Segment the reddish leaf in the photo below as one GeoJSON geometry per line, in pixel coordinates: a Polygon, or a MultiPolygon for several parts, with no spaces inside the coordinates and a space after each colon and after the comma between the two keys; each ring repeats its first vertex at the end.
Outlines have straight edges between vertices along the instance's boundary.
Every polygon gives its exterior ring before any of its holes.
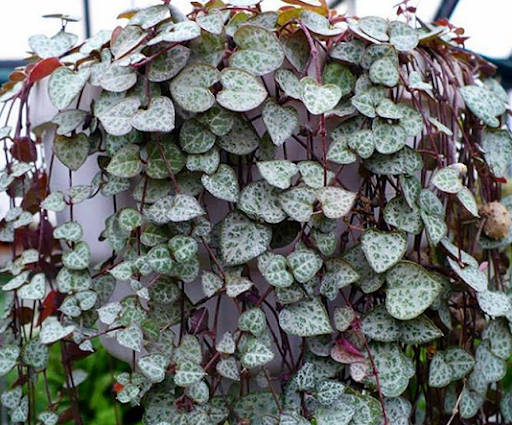
{"type": "Polygon", "coordinates": [[[10,152],[14,158],[20,161],[25,162],[34,162],[37,158],[37,151],[34,142],[30,138],[25,136],[14,140],[14,142],[10,150],[10,152]]]}
{"type": "Polygon", "coordinates": [[[121,383],[116,382],[113,386],[113,390],[116,394],[120,392],[124,387],[121,383]]]}
{"type": "Polygon", "coordinates": [[[30,72],[29,77],[29,83],[34,83],[50,75],[54,70],[62,65],[57,57],[51,57],[53,58],[48,58],[40,61],[36,63],[30,72]]]}
{"type": "Polygon", "coordinates": [[[53,290],[46,297],[42,303],[40,313],[40,315],[36,326],[40,326],[43,321],[48,317],[58,311],[58,309],[64,298],[64,294],[62,294],[57,291],[53,290]]]}

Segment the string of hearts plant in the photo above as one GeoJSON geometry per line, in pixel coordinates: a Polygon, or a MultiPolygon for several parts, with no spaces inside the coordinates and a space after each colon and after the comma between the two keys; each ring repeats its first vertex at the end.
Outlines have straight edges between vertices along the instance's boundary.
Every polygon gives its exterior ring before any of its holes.
{"type": "Polygon", "coordinates": [[[506,126],[507,94],[492,77],[495,68],[463,47],[462,31],[445,21],[427,25],[414,16],[414,10],[402,3],[396,21],[370,17],[352,19],[329,10],[324,2],[314,6],[295,0],[276,12],[262,12],[257,0],[197,3],[187,17],[167,1],[125,16],[126,26],[102,32],[74,48],[78,38],[65,30],[69,17],[59,15],[64,27],[51,39],[41,35],[30,37],[31,63],[13,73],[1,91],[2,123],[8,123],[15,107],[19,112],[16,126],[0,128],[5,157],[0,186],[10,199],[10,208],[0,223],[0,239],[12,245],[12,259],[2,270],[12,278],[2,287],[7,299],[0,323],[0,375],[16,376],[1,401],[10,411],[12,422],[52,425],[69,417],[81,425],[79,383],[87,378],[74,369],[75,358],[94,354],[92,340],[109,338],[130,353],[132,371],[115,377],[118,402],[144,406],[144,424],[366,425],[502,423],[512,422],[512,396],[504,381],[512,348],[509,256],[512,197],[501,197],[512,158],[512,139],[506,126]],[[60,393],[35,394],[35,382],[46,382],[49,351],[59,347],[67,379],[60,393]],[[74,220],[74,213],[101,196],[112,209],[101,234],[91,235],[90,223],[74,220]],[[47,84],[48,101],[59,111],[49,122],[31,128],[33,89],[47,84]],[[60,163],[69,169],[69,189],[55,191],[53,171],[60,163]],[[73,176],[87,161],[97,172],[87,185],[73,185],[73,176]],[[86,240],[111,247],[109,258],[97,258],[86,240]],[[48,398],[45,412],[35,409],[35,396],[48,398]],[[124,287],[125,298],[111,298],[115,287],[124,287]],[[224,319],[229,309],[235,310],[236,321],[224,319]],[[117,206],[120,198],[129,199],[127,206],[117,206]]]}

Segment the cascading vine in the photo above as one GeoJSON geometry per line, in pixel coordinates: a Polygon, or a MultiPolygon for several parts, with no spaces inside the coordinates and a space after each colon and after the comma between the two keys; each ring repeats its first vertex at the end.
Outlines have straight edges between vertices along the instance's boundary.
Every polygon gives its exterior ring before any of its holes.
{"type": "Polygon", "coordinates": [[[64,27],[52,38],[37,34],[28,40],[33,54],[25,67],[15,70],[0,93],[5,168],[0,172],[0,189],[9,197],[10,207],[0,223],[0,240],[12,246],[12,260],[3,267],[5,307],[0,320],[0,375],[6,375],[11,388],[0,397],[13,422],[52,425],[70,420],[81,425],[80,384],[86,377],[74,368],[75,359],[94,354],[93,341],[100,337],[127,353],[132,372],[115,376],[118,402],[144,406],[144,424],[363,425],[502,423],[512,422],[512,392],[508,392],[507,361],[512,354],[510,276],[509,266],[512,196],[502,196],[512,159],[512,138],[506,125],[508,95],[493,78],[494,67],[463,47],[462,31],[446,21],[424,24],[404,1],[394,22],[377,17],[350,18],[329,10],[324,1],[316,6],[293,0],[276,12],[262,12],[258,0],[197,3],[187,17],[168,1],[125,15],[127,25],[99,33],[77,46],[77,37],[66,31],[67,16],[59,15],[64,27]],[[49,352],[60,350],[65,379],[61,393],[46,392],[46,409],[36,409],[34,383],[47,381],[49,352]],[[30,126],[39,111],[33,108],[35,87],[45,87],[48,100],[58,111],[50,122],[30,126]],[[99,218],[87,203],[99,197],[111,210],[101,234],[91,234],[90,224],[99,218]],[[96,170],[87,184],[75,184],[73,177],[86,164],[96,170]],[[106,258],[98,258],[91,243],[110,247],[106,258]],[[70,172],[65,181],[55,170],[64,165],[70,172]],[[90,213],[88,222],[74,217],[79,210],[90,213]]]}

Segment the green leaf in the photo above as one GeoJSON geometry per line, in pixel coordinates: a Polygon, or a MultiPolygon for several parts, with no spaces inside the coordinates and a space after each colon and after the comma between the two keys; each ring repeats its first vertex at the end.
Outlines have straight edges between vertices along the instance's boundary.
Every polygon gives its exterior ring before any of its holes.
{"type": "Polygon", "coordinates": [[[155,383],[162,382],[165,378],[165,372],[169,362],[166,356],[159,354],[149,354],[138,359],[137,363],[141,372],[150,382],[155,383]]]}
{"type": "Polygon", "coordinates": [[[176,385],[183,387],[187,387],[200,381],[201,381],[206,374],[203,369],[200,365],[189,360],[184,360],[178,364],[174,378],[176,385]]]}
{"type": "Polygon", "coordinates": [[[415,371],[408,359],[397,344],[387,343],[372,343],[371,348],[374,358],[375,364],[379,373],[379,379],[383,395],[387,397],[395,397],[399,396],[406,390],[409,383],[409,379],[414,375],[415,371]]]}
{"type": "Polygon", "coordinates": [[[303,10],[300,16],[300,18],[303,23],[308,29],[317,34],[325,36],[333,36],[341,34],[344,30],[343,28],[333,27],[327,18],[316,12],[308,10],[303,10]]]}
{"type": "Polygon", "coordinates": [[[273,100],[269,100],[265,104],[262,111],[262,115],[263,121],[268,131],[273,143],[277,146],[281,145],[296,132],[299,126],[299,115],[296,109],[291,106],[287,106],[283,107],[279,105],[273,100]]]}
{"type": "Polygon", "coordinates": [[[357,281],[360,276],[352,267],[348,262],[340,258],[326,260],[326,271],[321,281],[320,289],[320,293],[326,296],[329,300],[333,301],[337,296],[339,290],[357,281]]]}
{"type": "Polygon", "coordinates": [[[330,57],[350,64],[358,65],[361,60],[365,50],[365,45],[363,41],[358,39],[353,39],[348,42],[344,41],[337,43],[333,48],[330,53],[330,57]]]}
{"type": "Polygon", "coordinates": [[[267,323],[265,313],[259,308],[254,308],[247,310],[241,314],[238,320],[238,328],[243,331],[251,332],[256,337],[263,335],[267,328],[267,323]]]}
{"type": "Polygon", "coordinates": [[[401,150],[405,145],[407,141],[407,134],[404,128],[401,124],[391,124],[382,119],[375,119],[372,125],[373,135],[373,139],[375,143],[375,147],[377,151],[383,154],[392,154],[401,150]]]}
{"type": "Polygon", "coordinates": [[[117,332],[116,335],[117,342],[124,347],[128,348],[139,353],[142,349],[143,343],[143,334],[141,328],[136,324],[132,324],[124,329],[117,332]]]}
{"type": "Polygon", "coordinates": [[[476,293],[477,297],[478,303],[483,312],[487,314],[492,317],[499,317],[507,315],[512,309],[512,305],[508,296],[508,295],[503,292],[499,291],[493,291],[486,290],[476,293]]]}
{"type": "Polygon", "coordinates": [[[149,267],[155,272],[161,274],[170,275],[173,270],[174,266],[174,262],[171,256],[170,248],[166,245],[162,244],[154,247],[148,252],[147,259],[149,267]]]}
{"type": "Polygon", "coordinates": [[[292,274],[287,271],[287,267],[286,258],[281,255],[278,255],[267,252],[258,257],[258,268],[268,283],[278,288],[283,288],[291,286],[294,280],[292,274]]]}
{"type": "Polygon", "coordinates": [[[308,186],[317,189],[319,189],[329,185],[334,177],[334,173],[326,168],[325,168],[319,163],[315,161],[301,161],[298,165],[298,169],[301,176],[302,181],[308,186]]]}
{"type": "Polygon", "coordinates": [[[263,84],[253,75],[243,70],[231,68],[226,68],[220,73],[220,78],[223,88],[217,95],[217,100],[219,104],[229,110],[237,112],[243,112],[251,110],[261,105],[267,96],[267,92],[263,84]]]}
{"type": "Polygon", "coordinates": [[[300,82],[298,78],[291,70],[285,69],[280,69],[275,72],[275,79],[283,91],[285,95],[290,97],[294,99],[300,99],[300,82]]]}
{"type": "Polygon", "coordinates": [[[30,47],[34,53],[42,59],[45,59],[55,57],[59,57],[66,53],[77,41],[77,36],[66,32],[64,30],[60,30],[59,32],[50,38],[40,34],[31,36],[28,41],[30,47]]]}
{"type": "Polygon", "coordinates": [[[279,313],[279,325],[286,333],[303,337],[310,337],[325,334],[330,334],[332,331],[328,315],[321,301],[317,298],[313,297],[298,302],[294,304],[285,306],[279,313]]]}
{"type": "MultiPolygon", "coordinates": [[[[512,336],[509,330],[508,322],[502,319],[495,320],[492,320],[482,334],[483,339],[489,340],[491,353],[504,360],[508,359],[512,353],[512,336]]],[[[506,317],[509,317],[508,313],[506,317]]]]}
{"type": "Polygon", "coordinates": [[[182,45],[177,45],[165,53],[154,58],[150,63],[149,69],[146,77],[152,82],[163,82],[171,79],[177,75],[185,66],[190,56],[190,50],[186,47],[182,45]]]}
{"type": "Polygon", "coordinates": [[[75,325],[64,326],[56,320],[50,321],[46,320],[43,324],[39,335],[41,343],[48,345],[60,340],[66,337],[70,334],[75,330],[75,325]]]}
{"type": "Polygon", "coordinates": [[[497,116],[494,104],[496,101],[495,97],[490,90],[474,85],[459,88],[459,92],[463,98],[466,105],[473,114],[483,122],[491,127],[498,127],[500,123],[499,119],[495,117],[497,116]]]}
{"type": "Polygon", "coordinates": [[[217,9],[210,9],[206,15],[203,11],[199,13],[196,17],[196,21],[199,26],[204,30],[213,34],[219,35],[223,32],[224,26],[224,20],[223,15],[221,11],[217,9]]]}
{"type": "MultiPolygon", "coordinates": [[[[302,72],[307,64],[310,53],[310,47],[306,36],[303,31],[296,31],[288,36],[282,36],[280,39],[286,58],[297,71],[302,72]]],[[[275,76],[277,82],[277,73],[284,71],[291,72],[287,70],[277,70],[275,76]]]]}
{"type": "Polygon", "coordinates": [[[172,222],[182,222],[187,221],[205,214],[205,212],[203,208],[197,199],[192,196],[184,194],[178,194],[172,198],[172,203],[170,209],[166,212],[168,219],[172,222]]]}
{"type": "Polygon", "coordinates": [[[169,246],[175,259],[180,263],[188,261],[193,259],[197,255],[198,249],[198,245],[196,241],[192,237],[180,235],[175,235],[169,242],[169,246]]]}
{"type": "Polygon", "coordinates": [[[249,369],[263,366],[267,364],[273,360],[274,354],[270,348],[269,348],[259,340],[255,338],[251,338],[246,344],[243,353],[241,357],[241,362],[242,366],[249,369]]]}
{"type": "Polygon", "coordinates": [[[337,62],[328,63],[323,72],[323,80],[325,84],[334,84],[340,88],[342,97],[352,92],[354,88],[356,81],[356,77],[352,73],[348,67],[337,62]]]}
{"type": "Polygon", "coordinates": [[[88,137],[83,132],[69,137],[59,135],[54,138],[54,150],[57,157],[64,165],[72,171],[76,171],[86,162],[89,152],[89,146],[90,146],[88,137]]]}
{"type": "Polygon", "coordinates": [[[482,292],[487,291],[488,283],[487,275],[483,271],[479,270],[478,266],[472,265],[466,265],[465,267],[461,267],[458,262],[448,257],[448,262],[450,266],[453,270],[460,278],[462,280],[477,292],[482,292]]]}
{"type": "Polygon", "coordinates": [[[263,180],[259,180],[248,184],[241,192],[238,202],[237,207],[251,218],[274,224],[283,221],[286,217],[286,215],[280,207],[278,195],[278,191],[263,180]]]}
{"type": "Polygon", "coordinates": [[[305,187],[295,187],[281,194],[280,199],[281,208],[294,220],[300,222],[305,222],[309,221],[313,212],[313,206],[316,199],[316,193],[314,189],[305,187]]]}
{"type": "Polygon", "coordinates": [[[277,69],[282,65],[285,56],[282,48],[276,35],[265,29],[257,26],[249,25],[244,25],[236,30],[234,34],[233,39],[238,48],[236,52],[230,56],[229,61],[230,66],[244,70],[256,76],[264,75],[277,69]]]}
{"type": "Polygon", "coordinates": [[[444,192],[449,193],[455,194],[461,191],[463,187],[462,182],[459,176],[459,171],[454,168],[447,167],[439,170],[435,174],[432,179],[432,184],[440,190],[444,192]]]}
{"type": "Polygon", "coordinates": [[[220,164],[216,172],[211,175],[203,174],[201,181],[206,190],[215,197],[228,202],[237,202],[239,194],[239,188],[237,176],[232,168],[225,164],[220,164]]]}
{"type": "Polygon", "coordinates": [[[468,212],[469,212],[475,217],[479,217],[478,208],[475,198],[471,191],[467,187],[463,187],[457,194],[458,199],[468,212]]]}
{"type": "Polygon", "coordinates": [[[220,236],[220,244],[222,257],[227,266],[231,266],[243,264],[258,256],[267,250],[272,237],[272,231],[266,226],[252,221],[241,213],[235,211],[229,214],[222,222],[220,236]]]}
{"type": "Polygon", "coordinates": [[[26,300],[40,300],[44,299],[46,292],[46,279],[44,273],[37,273],[31,278],[30,282],[22,287],[18,290],[17,294],[21,299],[26,300]]]}
{"type": "Polygon", "coordinates": [[[331,186],[331,187],[322,188],[317,193],[317,198],[321,205],[323,213],[327,218],[334,219],[338,219],[347,215],[353,207],[357,195],[356,193],[347,191],[341,188],[331,186]]]}
{"type": "Polygon", "coordinates": [[[169,17],[169,9],[164,5],[156,5],[138,11],[129,21],[129,25],[136,25],[140,26],[144,29],[148,29],[158,24],[163,21],[169,17]]]}
{"type": "Polygon", "coordinates": [[[142,164],[140,158],[140,149],[138,145],[130,144],[120,149],[111,160],[107,167],[107,171],[111,174],[118,177],[128,178],[133,177],[139,174],[142,168],[142,164]]]}
{"type": "Polygon", "coordinates": [[[65,67],[59,67],[51,75],[48,85],[48,93],[50,101],[57,109],[62,110],[67,108],[79,94],[81,92],[88,80],[90,75],[90,68],[82,68],[76,73],[65,67]]]}
{"type": "Polygon", "coordinates": [[[417,30],[413,28],[407,24],[399,21],[391,21],[388,28],[389,36],[389,40],[392,45],[394,45],[397,50],[406,52],[415,49],[418,44],[419,40],[419,36],[417,30]]]}
{"type": "Polygon", "coordinates": [[[202,171],[208,174],[213,174],[217,170],[220,163],[220,154],[218,149],[215,147],[203,154],[195,155],[191,154],[187,156],[186,162],[186,166],[188,170],[193,171],[202,171]]]}
{"type": "Polygon", "coordinates": [[[231,357],[224,357],[218,362],[216,366],[216,370],[219,374],[221,376],[228,379],[235,381],[240,381],[240,373],[239,368],[237,362],[235,358],[230,356],[231,357]]]}
{"type": "Polygon", "coordinates": [[[4,345],[0,350],[0,376],[4,376],[8,374],[12,370],[16,364],[20,353],[19,347],[12,345],[4,345]]]}
{"type": "Polygon", "coordinates": [[[423,228],[421,216],[419,211],[410,207],[404,197],[395,197],[386,204],[384,211],[384,216],[386,223],[397,228],[411,234],[419,234],[423,228]]]}
{"type": "Polygon", "coordinates": [[[405,253],[407,248],[407,238],[405,234],[399,231],[385,232],[372,228],[364,231],[362,238],[362,249],[370,265],[376,272],[381,273],[389,269],[399,261],[405,253]]]}
{"type": "Polygon", "coordinates": [[[62,212],[66,207],[66,203],[64,199],[64,195],[61,191],[53,192],[46,197],[41,204],[43,208],[49,211],[58,212],[62,212]]]}
{"type": "Polygon", "coordinates": [[[380,84],[387,87],[395,87],[399,82],[399,74],[398,69],[396,63],[392,59],[386,58],[375,60],[372,64],[369,71],[369,75],[372,82],[376,84],[380,84]]]}
{"type": "Polygon", "coordinates": [[[88,112],[76,109],[69,109],[71,110],[60,111],[51,121],[59,126],[56,132],[57,135],[62,135],[67,134],[83,125],[88,115],[88,112]]]}
{"type": "Polygon", "coordinates": [[[442,388],[448,385],[453,379],[452,372],[451,368],[444,358],[444,353],[439,352],[435,354],[430,363],[428,385],[434,388],[442,388]]]}
{"type": "Polygon", "coordinates": [[[132,119],[140,105],[140,100],[136,97],[129,97],[118,102],[109,108],[97,114],[97,116],[107,133],[113,136],[126,136],[132,129],[132,119]]]}
{"type": "Polygon", "coordinates": [[[231,298],[235,298],[247,291],[253,286],[253,282],[245,277],[240,276],[236,274],[226,274],[226,294],[231,298]]]}
{"type": "Polygon", "coordinates": [[[215,102],[215,98],[209,89],[213,85],[219,81],[220,77],[219,71],[214,67],[204,64],[194,64],[188,66],[184,69],[171,81],[170,90],[173,98],[180,107],[188,111],[197,113],[206,111],[212,107],[215,102]]]}
{"type": "Polygon", "coordinates": [[[388,313],[384,305],[378,305],[368,312],[361,322],[361,328],[364,334],[371,338],[372,340],[386,342],[391,342],[399,340],[400,336],[400,323],[388,313]]]}
{"type": "Polygon", "coordinates": [[[485,159],[494,175],[498,177],[504,177],[506,176],[512,161],[512,138],[510,134],[507,130],[496,130],[484,129],[482,136],[482,148],[484,152],[485,159]]]}
{"type": "Polygon", "coordinates": [[[84,269],[88,267],[91,259],[91,251],[89,245],[83,241],[79,241],[75,246],[73,250],[62,253],[62,262],[65,267],[71,270],[80,270],[84,269]]]}
{"type": "Polygon", "coordinates": [[[467,351],[460,347],[449,347],[443,354],[444,360],[449,366],[451,369],[451,374],[452,380],[456,380],[461,379],[467,375],[473,368],[475,364],[475,361],[471,354],[467,352],[467,351]]]}
{"type": "Polygon", "coordinates": [[[225,354],[233,354],[235,351],[236,345],[235,341],[231,332],[227,331],[222,336],[217,342],[215,347],[218,352],[225,354]]]}
{"type": "Polygon", "coordinates": [[[336,330],[341,332],[345,332],[349,328],[351,324],[356,318],[356,313],[352,308],[348,307],[335,307],[333,314],[333,319],[336,330]]]}
{"type": "Polygon", "coordinates": [[[369,36],[377,40],[385,42],[389,40],[387,33],[388,25],[388,21],[380,17],[374,16],[362,17],[358,22],[360,29],[369,36]]]}
{"type": "Polygon", "coordinates": [[[352,419],[356,413],[355,407],[351,404],[342,401],[338,401],[327,406],[319,406],[315,414],[316,424],[319,425],[346,425],[350,424],[352,419]]]}
{"type": "Polygon", "coordinates": [[[401,341],[407,344],[425,344],[443,336],[442,331],[425,315],[421,315],[413,319],[402,322],[400,330],[400,341],[401,341]]]}
{"type": "Polygon", "coordinates": [[[290,161],[284,160],[273,160],[271,161],[258,162],[257,165],[259,171],[263,178],[271,185],[281,189],[286,189],[290,187],[292,178],[296,175],[298,169],[296,165],[290,161]]]}
{"type": "Polygon", "coordinates": [[[387,288],[386,307],[389,313],[394,317],[400,320],[411,320],[423,313],[434,301],[441,291],[441,284],[427,271],[419,265],[408,261],[402,261],[386,273],[387,288]]]}
{"type": "Polygon", "coordinates": [[[260,140],[252,125],[239,115],[235,115],[233,118],[233,125],[230,131],[224,135],[217,141],[217,145],[224,150],[235,155],[247,155],[251,153],[259,147],[260,140]]]}
{"type": "Polygon", "coordinates": [[[137,82],[137,73],[129,66],[121,66],[117,61],[108,66],[103,74],[101,75],[99,83],[104,90],[116,93],[122,93],[133,87],[137,82]]]}
{"type": "Polygon", "coordinates": [[[163,41],[170,43],[176,43],[195,39],[201,35],[201,31],[199,26],[196,22],[185,20],[168,26],[164,28],[165,29],[154,38],[148,42],[148,45],[153,45],[159,43],[163,41]]]}
{"type": "Polygon", "coordinates": [[[300,98],[310,113],[314,115],[320,115],[325,113],[334,108],[341,99],[342,93],[340,89],[337,85],[331,84],[320,85],[313,77],[305,77],[300,80],[300,98]]]}
{"type": "Polygon", "coordinates": [[[167,179],[170,175],[169,168],[175,175],[181,171],[185,164],[185,158],[183,154],[173,141],[168,139],[161,142],[157,140],[148,143],[147,148],[148,157],[147,162],[146,172],[148,176],[154,179],[167,179]]]}
{"type": "Polygon", "coordinates": [[[147,109],[137,111],[133,117],[131,124],[135,128],[140,131],[147,132],[170,132],[174,129],[175,123],[175,112],[173,103],[168,97],[162,96],[159,96],[152,98],[147,109]]]}
{"type": "Polygon", "coordinates": [[[301,283],[305,283],[312,279],[316,275],[323,265],[323,262],[320,256],[312,250],[307,248],[298,246],[287,258],[288,265],[289,265],[296,280],[301,283]]]}
{"type": "Polygon", "coordinates": [[[185,121],[180,131],[180,137],[179,135],[180,144],[184,151],[191,154],[201,154],[210,150],[215,143],[216,137],[207,127],[194,118],[189,120],[185,121]]]}

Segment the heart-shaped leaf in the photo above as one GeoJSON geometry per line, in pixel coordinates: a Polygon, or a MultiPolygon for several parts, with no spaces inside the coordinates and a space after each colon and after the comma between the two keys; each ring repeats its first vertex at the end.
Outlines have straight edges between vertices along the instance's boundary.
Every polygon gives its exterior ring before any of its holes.
{"type": "Polygon", "coordinates": [[[220,242],[222,257],[226,265],[232,266],[246,263],[266,251],[271,240],[272,236],[272,231],[264,225],[252,221],[241,213],[235,211],[231,213],[223,220],[220,235],[220,242]]]}
{"type": "Polygon", "coordinates": [[[245,71],[232,68],[225,68],[220,75],[220,80],[224,89],[217,94],[217,100],[219,104],[229,110],[237,112],[243,112],[248,111],[257,107],[264,101],[267,96],[267,91],[261,82],[253,75],[245,71]]]}
{"type": "Polygon", "coordinates": [[[234,34],[233,39],[239,49],[230,57],[229,62],[231,67],[242,69],[256,76],[264,75],[279,68],[283,62],[285,56],[282,48],[276,35],[266,29],[252,25],[244,25],[237,30],[234,34]]]}
{"type": "Polygon", "coordinates": [[[300,222],[308,222],[313,212],[313,206],[316,200],[316,192],[314,189],[306,187],[295,187],[281,194],[279,198],[281,208],[294,220],[300,222]]]}
{"type": "Polygon", "coordinates": [[[83,132],[69,137],[57,135],[54,140],[54,150],[56,155],[63,164],[72,171],[76,171],[84,164],[88,157],[90,145],[88,137],[83,132]]]}
{"type": "Polygon", "coordinates": [[[222,358],[216,366],[216,371],[223,377],[235,381],[240,381],[240,374],[239,367],[234,357],[233,356],[222,358]]]}
{"type": "Polygon", "coordinates": [[[333,331],[325,308],[320,300],[316,296],[285,307],[279,312],[279,323],[281,327],[286,333],[303,337],[310,337],[318,335],[329,334],[333,331]]]}
{"type": "Polygon", "coordinates": [[[207,14],[203,12],[198,13],[196,17],[196,21],[199,26],[204,30],[210,33],[218,35],[221,34],[224,28],[224,20],[222,12],[218,9],[210,9],[207,14]]]}
{"type": "Polygon", "coordinates": [[[31,278],[30,282],[22,287],[18,291],[18,295],[21,299],[26,300],[40,300],[44,299],[46,292],[46,279],[44,273],[37,273],[31,278]]]}
{"type": "Polygon", "coordinates": [[[389,37],[387,33],[388,25],[388,21],[383,18],[375,16],[362,17],[358,22],[360,29],[369,36],[377,40],[385,42],[389,40],[389,37]]]}
{"type": "Polygon", "coordinates": [[[238,201],[239,191],[238,179],[233,169],[227,165],[221,164],[215,173],[211,175],[204,174],[201,178],[201,181],[206,190],[215,197],[230,202],[234,202],[238,201]]]}
{"type": "Polygon", "coordinates": [[[246,345],[243,353],[241,359],[242,366],[246,368],[254,368],[263,366],[272,361],[274,357],[273,351],[256,338],[253,338],[248,341],[246,345]]]}
{"type": "Polygon", "coordinates": [[[259,137],[251,123],[249,123],[239,115],[235,115],[233,118],[233,125],[230,131],[224,135],[217,141],[217,145],[224,150],[235,155],[248,155],[259,147],[260,143],[259,137]]]}
{"type": "Polygon", "coordinates": [[[77,73],[65,67],[60,67],[53,72],[50,78],[48,86],[48,93],[50,101],[57,109],[61,110],[66,109],[79,94],[81,92],[88,80],[90,75],[90,68],[82,68],[77,73]]]}
{"type": "Polygon", "coordinates": [[[294,99],[300,99],[300,81],[296,75],[290,70],[284,69],[279,69],[274,73],[275,77],[274,78],[286,95],[294,99]]]}
{"type": "Polygon", "coordinates": [[[184,151],[191,154],[201,154],[210,150],[215,143],[216,138],[214,133],[213,133],[204,125],[196,119],[186,120],[181,129],[179,138],[180,140],[180,144],[184,151]]]}
{"type": "Polygon", "coordinates": [[[39,335],[41,343],[48,345],[60,340],[64,338],[74,331],[75,327],[74,325],[64,326],[57,320],[48,321],[43,324],[39,335]]]}
{"type": "Polygon", "coordinates": [[[8,374],[12,370],[16,364],[20,353],[20,349],[15,345],[6,345],[0,349],[0,376],[4,376],[8,374]]]}
{"type": "Polygon", "coordinates": [[[320,85],[313,77],[305,77],[300,80],[300,95],[302,101],[310,113],[316,115],[324,114],[335,107],[341,98],[342,94],[341,90],[337,85],[331,84],[320,85]]]}
{"type": "Polygon", "coordinates": [[[119,344],[134,351],[139,352],[141,351],[143,343],[143,334],[141,328],[137,324],[133,324],[128,327],[116,333],[116,339],[119,344]]]}
{"type": "Polygon", "coordinates": [[[88,115],[89,114],[85,111],[74,109],[59,112],[51,121],[59,126],[56,132],[59,135],[63,135],[69,133],[74,130],[83,125],[88,115]]]}
{"type": "Polygon", "coordinates": [[[419,39],[419,35],[417,31],[413,28],[407,24],[399,21],[392,21],[389,25],[388,29],[389,35],[389,39],[390,43],[394,45],[397,50],[402,51],[409,51],[414,49],[418,45],[419,39]]]}
{"type": "Polygon", "coordinates": [[[300,18],[303,23],[308,29],[317,34],[325,36],[333,36],[341,34],[344,30],[343,28],[339,28],[331,26],[330,22],[327,18],[316,12],[309,10],[303,10],[300,16],[300,18]]]}
{"type": "Polygon", "coordinates": [[[504,130],[495,130],[483,129],[482,146],[485,158],[494,175],[498,177],[505,177],[510,165],[512,161],[512,138],[509,132],[504,130]]]}
{"type": "Polygon", "coordinates": [[[506,315],[512,311],[512,305],[508,296],[504,293],[500,291],[487,291],[478,292],[477,297],[478,303],[481,309],[487,314],[492,317],[498,317],[506,315]]]}
{"type": "Polygon", "coordinates": [[[405,234],[399,231],[385,232],[372,228],[364,231],[362,238],[362,249],[371,267],[378,273],[382,273],[389,269],[399,261],[405,253],[407,248],[407,238],[405,234]]]}
{"type": "Polygon", "coordinates": [[[282,145],[297,130],[299,123],[299,115],[296,109],[290,106],[283,107],[278,105],[275,101],[271,100],[265,103],[262,113],[262,117],[273,143],[278,146],[282,145]]]}
{"type": "Polygon", "coordinates": [[[179,363],[176,372],[174,379],[177,386],[183,387],[187,387],[195,383],[200,381],[206,374],[200,364],[198,364],[188,360],[179,363]]]}
{"type": "Polygon", "coordinates": [[[380,84],[387,87],[394,87],[398,84],[399,80],[399,74],[398,69],[396,63],[392,59],[386,58],[381,58],[372,63],[369,71],[369,75],[372,82],[376,84],[380,84]]]}
{"type": "Polygon", "coordinates": [[[164,27],[163,31],[156,36],[148,42],[148,45],[154,45],[159,43],[163,41],[170,43],[179,43],[184,41],[193,40],[201,35],[201,29],[196,22],[187,20],[183,20],[183,21],[164,27]]]}
{"type": "Polygon", "coordinates": [[[157,96],[159,97],[152,98],[147,110],[140,110],[133,116],[131,124],[135,128],[140,131],[147,132],[170,132],[174,129],[175,123],[175,112],[173,103],[168,97],[162,96],[157,96]]]}
{"type": "Polygon", "coordinates": [[[387,285],[386,308],[391,315],[400,320],[410,320],[418,316],[426,310],[434,301],[441,289],[441,285],[439,281],[432,276],[429,272],[419,265],[408,261],[403,261],[387,272],[386,277],[387,285]]]}
{"type": "Polygon", "coordinates": [[[287,265],[286,258],[281,255],[278,255],[268,252],[258,257],[258,268],[266,280],[272,285],[279,288],[282,288],[291,286],[294,280],[292,274],[287,271],[287,265]]]}
{"type": "Polygon", "coordinates": [[[278,191],[263,180],[259,180],[248,184],[241,192],[238,202],[238,208],[248,215],[251,218],[264,221],[268,223],[278,223],[282,221],[286,218],[286,214],[282,210],[279,205],[278,191]]]}
{"type": "Polygon", "coordinates": [[[401,124],[391,124],[382,119],[374,119],[372,126],[374,144],[377,151],[383,154],[391,154],[399,151],[406,145],[407,139],[407,133],[401,124]]]}
{"type": "Polygon", "coordinates": [[[128,178],[138,175],[142,167],[140,156],[140,147],[134,144],[129,144],[118,151],[107,166],[107,171],[114,176],[128,178]]]}
{"type": "Polygon", "coordinates": [[[462,182],[459,176],[459,171],[454,168],[446,167],[438,170],[431,180],[432,184],[443,192],[455,194],[461,191],[463,187],[462,182]]]}
{"type": "Polygon", "coordinates": [[[271,185],[281,189],[286,189],[290,187],[292,177],[297,174],[298,168],[293,162],[285,160],[273,160],[271,161],[258,162],[257,165],[259,171],[264,179],[271,185]]]}
{"type": "Polygon", "coordinates": [[[342,218],[348,214],[352,208],[356,198],[357,194],[352,192],[347,191],[341,188],[331,186],[331,187],[322,188],[317,193],[317,198],[321,205],[323,213],[327,218],[336,219],[342,218]]]}
{"type": "Polygon", "coordinates": [[[429,374],[429,378],[428,382],[429,386],[436,388],[441,388],[446,386],[453,380],[452,374],[452,370],[449,365],[445,360],[443,352],[439,352],[434,355],[431,361],[430,365],[429,374]]]}
{"type": "Polygon", "coordinates": [[[57,34],[50,38],[44,35],[35,35],[30,37],[28,41],[30,47],[34,53],[42,59],[54,57],[59,57],[63,55],[77,42],[78,38],[76,35],[68,33],[61,29],[57,34]]]}
{"type": "Polygon", "coordinates": [[[156,57],[151,61],[147,77],[152,82],[163,82],[171,79],[177,75],[185,66],[190,56],[190,49],[182,45],[178,45],[163,54],[156,57]]]}
{"type": "Polygon", "coordinates": [[[173,98],[181,108],[191,112],[204,112],[211,108],[215,102],[215,98],[209,89],[214,84],[220,80],[220,72],[215,68],[211,66],[203,64],[193,64],[182,70],[172,81],[170,85],[170,90],[173,98]]]}
{"type": "Polygon", "coordinates": [[[473,114],[483,122],[491,127],[498,127],[500,123],[499,119],[496,116],[496,110],[494,104],[496,101],[495,97],[488,89],[473,85],[471,86],[467,86],[459,88],[459,92],[463,98],[466,105],[473,114]]]}
{"type": "Polygon", "coordinates": [[[91,251],[89,246],[86,242],[82,241],[77,243],[72,251],[64,252],[62,255],[62,261],[65,267],[71,270],[82,270],[88,267],[91,259],[91,251]]]}
{"type": "Polygon", "coordinates": [[[137,83],[137,73],[130,66],[122,66],[115,62],[108,66],[103,74],[102,74],[99,82],[102,88],[111,92],[119,93],[127,91],[137,83]]]}
{"type": "Polygon", "coordinates": [[[388,313],[384,305],[380,305],[375,307],[366,314],[361,323],[363,333],[374,341],[391,342],[398,340],[400,336],[400,323],[388,313]]]}
{"type": "Polygon", "coordinates": [[[113,136],[126,136],[132,129],[132,124],[131,126],[132,119],[140,105],[140,100],[136,97],[130,97],[120,101],[104,111],[97,115],[98,118],[102,124],[106,132],[113,136]]]}

